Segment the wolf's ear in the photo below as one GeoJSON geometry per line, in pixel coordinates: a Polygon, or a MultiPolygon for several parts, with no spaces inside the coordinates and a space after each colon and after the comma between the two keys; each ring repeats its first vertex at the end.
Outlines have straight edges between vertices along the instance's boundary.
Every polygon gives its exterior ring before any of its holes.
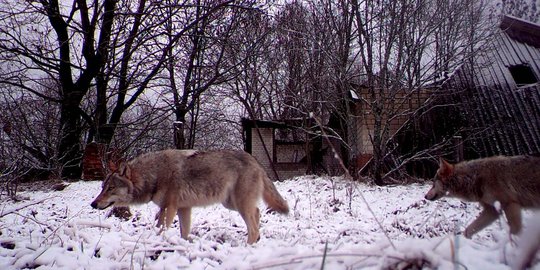
{"type": "Polygon", "coordinates": [[[444,179],[445,178],[453,174],[454,169],[454,165],[449,163],[449,162],[442,158],[439,158],[439,166],[438,173],[440,177],[444,179]]]}
{"type": "Polygon", "coordinates": [[[119,167],[118,172],[120,175],[125,177],[129,179],[131,179],[131,169],[129,165],[127,163],[123,162],[122,162],[119,167]]]}

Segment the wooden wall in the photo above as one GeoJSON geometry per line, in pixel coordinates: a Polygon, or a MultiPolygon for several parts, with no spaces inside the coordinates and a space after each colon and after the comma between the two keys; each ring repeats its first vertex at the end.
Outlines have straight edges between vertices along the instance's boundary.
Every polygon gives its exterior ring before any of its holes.
{"type": "MultiPolygon", "coordinates": [[[[472,61],[464,64],[456,71],[440,86],[433,104],[427,111],[399,132],[395,139],[398,146],[397,154],[407,157],[424,150],[431,149],[429,152],[434,158],[441,155],[453,161],[498,155],[540,154],[540,86],[538,82],[519,86],[514,79],[509,68],[519,65],[529,66],[536,78],[540,80],[540,26],[510,17],[505,16],[495,37],[491,39],[487,47],[479,50],[472,61]],[[457,156],[458,149],[464,155],[457,156]]],[[[428,178],[432,176],[437,168],[436,158],[423,160],[409,161],[406,167],[408,173],[416,176],[428,178]]]]}
{"type": "Polygon", "coordinates": [[[530,67],[537,79],[540,79],[540,41],[537,37],[540,33],[540,26],[528,23],[509,17],[504,18],[499,35],[493,39],[492,47],[488,50],[479,54],[476,59],[476,64],[472,69],[470,65],[463,66],[448,80],[443,89],[449,90],[452,94],[444,98],[446,103],[460,104],[460,113],[466,118],[469,125],[467,130],[472,139],[468,144],[469,148],[473,147],[479,152],[480,156],[528,154],[540,153],[540,84],[518,85],[508,68],[519,65],[524,65],[530,67]],[[528,39],[526,30],[533,36],[528,39]]]}

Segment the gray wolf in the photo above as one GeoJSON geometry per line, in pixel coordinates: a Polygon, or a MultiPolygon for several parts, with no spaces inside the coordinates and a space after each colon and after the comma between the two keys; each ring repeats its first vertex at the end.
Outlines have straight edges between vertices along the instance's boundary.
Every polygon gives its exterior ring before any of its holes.
{"type": "Polygon", "coordinates": [[[521,229],[521,208],[540,208],[540,157],[523,155],[521,156],[498,156],[479,159],[452,164],[441,158],[439,164],[439,168],[436,174],[432,188],[425,194],[425,199],[434,201],[444,196],[456,197],[466,201],[479,202],[483,209],[479,216],[464,230],[465,237],[470,238],[476,233],[489,225],[498,218],[500,214],[496,207],[496,202],[498,202],[507,219],[510,229],[510,233],[515,234],[519,233],[521,229]]]}
{"type": "Polygon", "coordinates": [[[142,155],[126,163],[122,163],[118,166],[111,164],[113,170],[102,183],[102,191],[91,204],[92,208],[104,209],[110,206],[126,206],[145,203],[152,201],[159,206],[160,210],[156,217],[158,220],[157,227],[169,228],[176,214],[179,218],[181,235],[186,240],[190,231],[192,207],[204,206],[221,202],[226,208],[238,211],[246,223],[248,234],[247,243],[252,244],[259,239],[259,223],[260,213],[257,205],[261,196],[270,209],[280,213],[287,214],[289,210],[287,203],[279,193],[259,163],[248,153],[241,151],[220,150],[214,151],[180,150],[163,150],[142,155]]]}

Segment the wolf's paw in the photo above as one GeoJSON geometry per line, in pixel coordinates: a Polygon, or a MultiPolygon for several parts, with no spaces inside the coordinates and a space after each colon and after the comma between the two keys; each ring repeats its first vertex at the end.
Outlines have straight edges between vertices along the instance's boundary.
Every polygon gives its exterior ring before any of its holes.
{"type": "Polygon", "coordinates": [[[194,241],[194,237],[190,236],[186,236],[188,237],[181,237],[181,239],[189,243],[193,243],[194,241]]]}

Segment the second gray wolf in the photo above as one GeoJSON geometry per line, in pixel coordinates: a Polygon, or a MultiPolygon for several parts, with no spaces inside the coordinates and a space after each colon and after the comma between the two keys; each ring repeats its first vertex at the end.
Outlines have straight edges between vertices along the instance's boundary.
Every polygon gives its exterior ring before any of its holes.
{"type": "Polygon", "coordinates": [[[439,168],[436,174],[432,188],[425,195],[426,200],[436,200],[444,196],[456,197],[466,201],[479,202],[483,209],[479,216],[464,230],[465,237],[470,238],[476,233],[490,224],[498,218],[500,214],[496,207],[496,202],[498,202],[508,221],[510,233],[515,234],[519,233],[522,227],[521,208],[540,208],[540,157],[522,155],[520,156],[497,156],[479,159],[452,164],[441,158],[439,164],[439,168]]]}
{"type": "Polygon", "coordinates": [[[190,231],[192,207],[204,206],[221,202],[226,208],[238,211],[246,223],[248,234],[247,242],[251,244],[259,240],[259,224],[260,212],[257,205],[261,196],[270,209],[280,213],[287,214],[289,210],[288,204],[282,197],[259,163],[249,154],[243,151],[222,150],[210,151],[184,150],[174,150],[171,149],[144,154],[126,163],[122,163],[118,166],[110,164],[112,171],[102,183],[102,191],[90,205],[95,208],[104,209],[110,206],[126,206],[134,204],[141,204],[152,201],[161,208],[157,216],[159,227],[169,228],[176,214],[179,218],[181,235],[186,240],[190,231]]]}

